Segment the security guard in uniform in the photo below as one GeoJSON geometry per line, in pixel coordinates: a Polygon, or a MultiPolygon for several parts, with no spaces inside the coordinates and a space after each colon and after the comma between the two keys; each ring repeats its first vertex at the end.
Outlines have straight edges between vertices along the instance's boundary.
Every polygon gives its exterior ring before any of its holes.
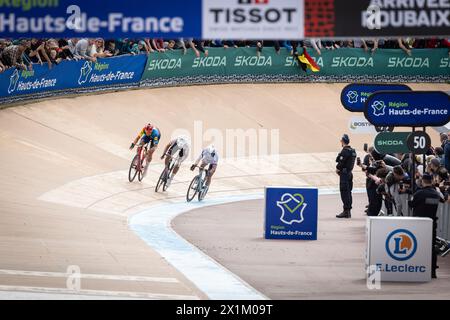
{"type": "Polygon", "coordinates": [[[434,249],[436,241],[437,225],[437,212],[439,203],[443,201],[440,194],[432,184],[433,176],[427,173],[422,176],[422,188],[416,191],[413,196],[413,200],[409,201],[409,205],[413,210],[413,216],[418,217],[427,217],[433,219],[432,246],[431,244],[432,256],[432,268],[431,272],[432,278],[436,278],[437,260],[437,253],[434,249]]]}
{"type": "Polygon", "coordinates": [[[349,146],[350,140],[348,134],[344,134],[341,139],[341,143],[343,148],[336,158],[337,165],[336,166],[336,172],[339,176],[340,180],[340,192],[344,211],[336,216],[338,218],[351,218],[352,200],[353,178],[352,171],[354,167],[357,155],[355,150],[349,146]]]}

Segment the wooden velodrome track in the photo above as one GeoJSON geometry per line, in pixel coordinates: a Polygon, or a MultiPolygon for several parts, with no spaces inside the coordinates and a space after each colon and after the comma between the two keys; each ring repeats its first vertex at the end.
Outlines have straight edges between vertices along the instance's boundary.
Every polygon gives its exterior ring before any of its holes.
{"type": "MultiPolygon", "coordinates": [[[[194,126],[201,122],[203,130],[214,129],[224,133],[226,129],[279,129],[279,157],[263,157],[251,160],[243,158],[222,161],[206,202],[217,198],[261,192],[265,185],[317,186],[323,188],[335,188],[338,182],[334,172],[334,162],[341,134],[348,131],[348,122],[351,115],[340,106],[339,97],[343,84],[279,84],[275,85],[221,85],[139,90],[48,100],[0,110],[0,298],[103,298],[204,299],[209,297],[165,259],[130,230],[127,220],[136,213],[153,206],[182,202],[192,174],[185,164],[167,194],[155,194],[153,189],[162,167],[160,147],[145,180],[141,183],[127,182],[127,170],[133,154],[127,147],[145,123],[151,121],[162,130],[162,145],[166,144],[174,130],[183,128],[194,134],[194,126]],[[66,270],[69,266],[78,266],[85,277],[77,294],[67,288],[66,270]]],[[[450,91],[450,86],[443,84],[410,84],[413,89],[450,91]]],[[[371,135],[354,135],[351,143],[362,153],[362,144],[372,140],[371,135]]],[[[363,174],[356,174],[356,187],[363,187],[363,174]]],[[[193,154],[198,155],[202,142],[194,144],[193,154]]],[[[210,137],[204,136],[203,146],[207,144],[210,137]]]]}

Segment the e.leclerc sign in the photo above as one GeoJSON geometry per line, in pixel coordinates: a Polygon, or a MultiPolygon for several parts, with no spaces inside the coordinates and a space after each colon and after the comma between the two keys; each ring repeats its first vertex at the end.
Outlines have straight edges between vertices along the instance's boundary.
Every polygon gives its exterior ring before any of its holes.
{"type": "Polygon", "coordinates": [[[341,102],[345,109],[351,112],[364,112],[365,108],[365,103],[370,95],[378,91],[411,91],[411,88],[406,85],[400,84],[364,84],[355,83],[347,85],[342,91],[341,94],[341,102]]]}
{"type": "Polygon", "coordinates": [[[450,120],[450,97],[446,93],[438,91],[403,91],[382,91],[375,93],[368,98],[365,108],[365,115],[367,120],[375,126],[393,126],[414,127],[437,126],[445,126],[450,120]]]}

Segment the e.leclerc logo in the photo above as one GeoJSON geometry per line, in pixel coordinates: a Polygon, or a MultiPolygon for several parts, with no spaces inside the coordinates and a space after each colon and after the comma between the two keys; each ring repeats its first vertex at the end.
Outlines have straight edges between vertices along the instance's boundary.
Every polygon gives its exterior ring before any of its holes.
{"type": "Polygon", "coordinates": [[[399,229],[390,233],[386,241],[386,250],[389,256],[394,259],[398,261],[404,261],[408,260],[413,257],[417,249],[417,242],[416,238],[413,233],[405,229],[399,229]]]}
{"type": "Polygon", "coordinates": [[[404,229],[396,229],[389,234],[386,239],[385,248],[387,255],[399,263],[376,263],[377,269],[379,271],[391,273],[423,273],[427,272],[427,267],[423,265],[412,265],[407,262],[415,256],[418,247],[418,243],[416,237],[411,231],[404,229]]]}

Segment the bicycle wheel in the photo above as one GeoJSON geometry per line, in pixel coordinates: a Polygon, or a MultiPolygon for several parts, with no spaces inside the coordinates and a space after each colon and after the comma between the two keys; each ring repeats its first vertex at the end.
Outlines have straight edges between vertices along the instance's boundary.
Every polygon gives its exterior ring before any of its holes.
{"type": "MultiPolygon", "coordinates": [[[[156,186],[155,188],[155,192],[158,192],[159,190],[159,189],[164,182],[165,185],[164,180],[165,180],[164,178],[166,169],[165,167],[161,174],[158,181],[156,186]]],[[[165,191],[164,188],[163,191],[165,191]]]]}
{"type": "Polygon", "coordinates": [[[205,197],[209,189],[209,187],[205,185],[203,185],[201,190],[198,194],[198,201],[200,201],[204,200],[205,197]]]}
{"type": "Polygon", "coordinates": [[[188,203],[189,202],[192,201],[196,195],[198,191],[198,184],[199,176],[195,176],[197,177],[194,177],[189,186],[189,189],[188,189],[186,198],[188,203]]]}
{"type": "MultiPolygon", "coordinates": [[[[144,176],[144,165],[145,157],[144,157],[141,162],[141,170],[138,171],[138,179],[140,183],[143,180],[144,176]]],[[[147,162],[147,166],[149,165],[147,162]]]]}
{"type": "Polygon", "coordinates": [[[138,172],[137,167],[139,159],[139,156],[136,154],[132,161],[130,165],[128,178],[129,180],[129,182],[133,182],[138,172]]]}
{"type": "Polygon", "coordinates": [[[163,185],[163,191],[166,191],[167,190],[169,186],[167,185],[167,181],[170,177],[171,178],[172,173],[175,165],[173,162],[170,166],[169,170],[166,177],[165,177],[163,185]]]}

